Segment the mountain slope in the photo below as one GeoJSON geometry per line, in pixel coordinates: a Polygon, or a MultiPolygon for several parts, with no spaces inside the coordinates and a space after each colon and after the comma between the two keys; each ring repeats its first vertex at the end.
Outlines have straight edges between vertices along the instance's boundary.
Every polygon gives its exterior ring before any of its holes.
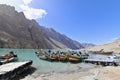
{"type": "Polygon", "coordinates": [[[98,51],[102,49],[105,51],[114,51],[116,53],[120,53],[120,39],[118,39],[110,43],[108,43],[101,45],[96,46],[89,48],[87,48],[87,50],[98,51]]]}
{"type": "MultiPolygon", "coordinates": [[[[63,45],[71,49],[79,49],[84,47],[78,42],[69,38],[66,36],[62,34],[61,34],[53,29],[51,28],[46,28],[44,29],[46,33],[49,37],[50,38],[61,43],[63,45]]],[[[59,44],[59,46],[60,46],[60,45],[59,44]]]]}
{"type": "Polygon", "coordinates": [[[46,28],[41,26],[34,20],[30,20],[26,19],[23,13],[24,12],[19,12],[15,11],[15,8],[7,5],[0,5],[0,47],[3,48],[38,48],[51,49],[55,48],[54,49],[58,48],[61,49],[79,49],[84,47],[78,42],[71,39],[66,36],[61,34],[58,32],[57,32],[53,29],[46,28]]]}
{"type": "Polygon", "coordinates": [[[22,12],[20,13],[16,12],[14,7],[12,7],[4,5],[0,5],[0,47],[3,48],[1,47],[8,48],[51,48],[52,46],[48,44],[46,40],[44,40],[48,38],[48,37],[44,35],[45,34],[41,31],[43,30],[38,27],[39,26],[36,21],[32,20],[30,20],[26,19],[23,13],[22,12]]]}

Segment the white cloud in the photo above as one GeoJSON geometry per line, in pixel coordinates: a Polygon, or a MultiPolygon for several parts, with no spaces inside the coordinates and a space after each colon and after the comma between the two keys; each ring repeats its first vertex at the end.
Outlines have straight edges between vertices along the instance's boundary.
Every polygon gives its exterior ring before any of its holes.
{"type": "Polygon", "coordinates": [[[30,5],[33,0],[0,0],[0,4],[5,4],[13,6],[17,9],[16,10],[20,12],[20,11],[24,12],[24,13],[26,17],[26,18],[31,19],[35,19],[42,18],[48,13],[43,9],[37,9],[29,6],[29,3],[30,5]]]}
{"type": "Polygon", "coordinates": [[[33,0],[23,0],[24,4],[30,4],[32,1],[33,0]]]}
{"type": "Polygon", "coordinates": [[[21,9],[22,9],[25,15],[28,19],[35,19],[42,18],[48,13],[43,9],[38,9],[32,8],[26,5],[21,5],[21,9]]]}

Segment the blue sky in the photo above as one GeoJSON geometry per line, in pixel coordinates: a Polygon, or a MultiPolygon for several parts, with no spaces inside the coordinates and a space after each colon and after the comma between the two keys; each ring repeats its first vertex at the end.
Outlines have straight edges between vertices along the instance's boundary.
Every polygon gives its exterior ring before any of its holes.
{"type": "MultiPolygon", "coordinates": [[[[100,44],[104,43],[109,42],[120,37],[120,0],[27,0],[31,2],[28,4],[27,5],[32,8],[37,9],[42,9],[43,15],[45,15],[40,18],[36,18],[37,22],[41,25],[50,28],[52,28],[61,33],[64,34],[69,37],[80,42],[87,42],[91,43],[100,44]]],[[[33,12],[35,13],[34,10],[33,12]]]]}
{"type": "Polygon", "coordinates": [[[92,43],[99,44],[105,43],[113,40],[117,38],[119,38],[120,34],[120,0],[43,0],[34,0],[31,6],[38,8],[40,7],[46,10],[47,11],[47,15],[43,19],[39,19],[37,20],[40,24],[45,26],[47,27],[51,27],[58,31],[66,35],[71,38],[80,42],[88,42],[92,43]]]}

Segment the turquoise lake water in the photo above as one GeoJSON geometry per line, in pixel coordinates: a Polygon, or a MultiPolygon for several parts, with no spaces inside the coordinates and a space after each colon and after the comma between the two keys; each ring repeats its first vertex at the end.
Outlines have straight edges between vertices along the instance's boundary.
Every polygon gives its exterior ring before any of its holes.
{"type": "Polygon", "coordinates": [[[11,51],[12,51],[16,52],[14,53],[17,54],[19,61],[32,60],[33,62],[32,66],[38,69],[41,73],[52,72],[52,71],[57,72],[72,71],[76,70],[82,67],[84,68],[88,68],[93,67],[87,64],[80,63],[76,64],[68,63],[70,62],[65,63],[59,62],[52,62],[41,60],[36,56],[35,52],[40,50],[30,49],[0,49],[0,55],[3,55],[11,51]]]}

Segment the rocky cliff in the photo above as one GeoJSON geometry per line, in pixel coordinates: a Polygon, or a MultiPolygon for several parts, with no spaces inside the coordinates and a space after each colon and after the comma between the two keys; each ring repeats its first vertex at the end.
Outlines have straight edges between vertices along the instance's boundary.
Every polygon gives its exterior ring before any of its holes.
{"type": "Polygon", "coordinates": [[[24,14],[22,12],[18,13],[19,12],[15,11],[15,8],[10,6],[2,5],[0,5],[0,47],[3,48],[52,48],[52,46],[48,44],[49,43],[45,40],[49,38],[48,37],[44,35],[44,34],[40,28],[37,22],[33,20],[29,20],[25,18],[24,14]]]}
{"type": "MultiPolygon", "coordinates": [[[[49,37],[50,39],[55,40],[52,42],[57,41],[61,43],[61,44],[71,49],[79,49],[84,47],[78,42],[69,38],[65,35],[58,32],[51,28],[46,28],[44,29],[46,33],[49,37]]],[[[59,44],[59,46],[60,46],[60,45],[59,44]]]]}
{"type": "Polygon", "coordinates": [[[4,5],[0,5],[0,47],[3,48],[46,48],[44,49],[49,48],[64,48],[68,49],[68,48],[72,49],[76,49],[83,48],[83,47],[80,43],[69,38],[68,37],[57,32],[53,29],[46,28],[41,26],[34,20],[30,20],[26,19],[23,13],[24,12],[19,12],[15,11],[15,8],[10,6],[4,5]]]}

